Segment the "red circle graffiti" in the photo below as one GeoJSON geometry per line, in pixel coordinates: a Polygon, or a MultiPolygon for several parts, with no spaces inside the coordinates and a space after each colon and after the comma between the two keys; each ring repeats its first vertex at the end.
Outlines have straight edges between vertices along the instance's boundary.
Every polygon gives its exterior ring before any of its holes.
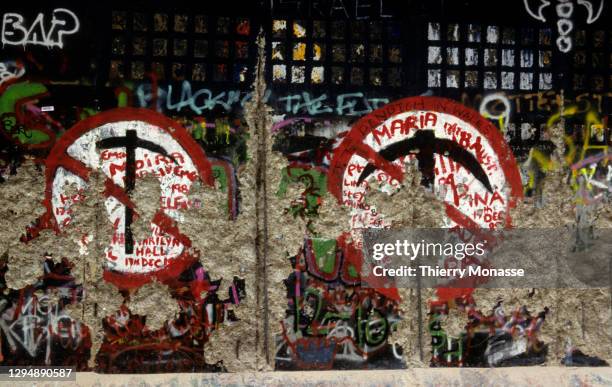
{"type": "MultiPolygon", "coordinates": [[[[357,154],[372,162],[382,166],[389,175],[399,181],[403,181],[403,173],[400,167],[383,158],[373,149],[364,143],[366,136],[388,119],[398,114],[416,110],[429,111],[450,114],[473,126],[488,142],[497,156],[505,178],[510,187],[510,199],[507,206],[508,211],[516,205],[516,200],[523,196],[521,179],[514,156],[497,128],[489,121],[483,117],[476,111],[449,99],[437,97],[408,97],[388,104],[359,119],[353,126],[345,138],[334,152],[328,174],[329,190],[342,204],[342,184],[345,171],[352,156],[357,154]]],[[[479,228],[474,221],[451,205],[446,204],[446,214],[459,225],[468,228],[479,228]]],[[[510,213],[506,210],[506,225],[511,225],[510,213]]]]}
{"type": "MultiPolygon", "coordinates": [[[[27,242],[33,239],[44,229],[52,229],[60,233],[60,229],[53,214],[52,203],[52,187],[57,169],[62,167],[89,183],[90,170],[83,164],[68,155],[68,149],[76,140],[89,131],[110,123],[126,121],[140,121],[160,128],[174,138],[192,160],[199,174],[199,178],[208,185],[213,185],[214,181],[211,164],[207,158],[204,151],[191,137],[185,128],[178,123],[155,111],[137,108],[117,108],[90,117],[81,121],[68,130],[55,144],[45,162],[46,167],[45,176],[46,180],[45,193],[43,204],[46,208],[46,213],[40,217],[32,227],[28,227],[26,234],[21,238],[22,242],[27,242]]],[[[121,273],[105,270],[104,279],[123,289],[138,287],[156,278],[161,281],[168,281],[179,275],[187,266],[193,262],[193,257],[185,250],[181,255],[173,260],[163,269],[152,273],[139,274],[135,273],[121,273]]],[[[173,230],[178,233],[178,225],[168,217],[164,217],[158,212],[154,221],[164,223],[164,228],[173,230]]],[[[183,240],[188,248],[190,244],[189,238],[183,240]]]]}

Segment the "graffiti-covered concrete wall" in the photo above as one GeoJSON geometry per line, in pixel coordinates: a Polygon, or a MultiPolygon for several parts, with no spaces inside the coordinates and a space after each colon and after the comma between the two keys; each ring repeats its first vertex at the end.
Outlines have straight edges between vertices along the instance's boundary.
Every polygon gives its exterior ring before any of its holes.
{"type": "Polygon", "coordinates": [[[575,229],[577,250],[612,228],[612,179],[610,117],[612,113],[612,33],[607,26],[612,11],[604,1],[441,1],[229,1],[221,4],[174,2],[49,2],[1,5],[0,96],[0,291],[0,365],[75,365],[77,369],[108,373],[360,369],[401,369],[413,367],[607,365],[612,357],[610,288],[566,289],[543,287],[488,289],[468,287],[409,288],[372,286],[362,274],[364,230],[373,229],[419,228],[476,229],[575,229]]]}

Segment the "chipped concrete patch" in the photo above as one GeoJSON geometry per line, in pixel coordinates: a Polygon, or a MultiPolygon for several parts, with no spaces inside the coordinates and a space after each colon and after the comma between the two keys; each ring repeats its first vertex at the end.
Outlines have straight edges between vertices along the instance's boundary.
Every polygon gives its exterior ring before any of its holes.
{"type": "MultiPolygon", "coordinates": [[[[551,309],[541,330],[541,339],[550,345],[546,365],[557,365],[568,347],[577,347],[589,355],[609,360],[612,355],[610,345],[600,344],[612,342],[611,297],[609,289],[505,289],[501,290],[487,289],[479,289],[474,293],[478,304],[491,305],[497,299],[503,299],[505,307],[525,305],[532,311],[540,310],[546,306],[551,309]]],[[[538,207],[532,202],[522,201],[511,211],[513,226],[517,228],[537,228],[588,227],[593,224],[596,228],[608,228],[607,214],[611,211],[604,205],[597,216],[581,219],[577,215],[576,196],[569,184],[569,170],[564,167],[563,155],[565,151],[565,145],[562,138],[563,132],[563,123],[550,128],[551,140],[556,146],[551,159],[555,168],[547,172],[543,185],[543,205],[538,207]]]]}
{"type": "Polygon", "coordinates": [[[19,239],[24,233],[28,225],[44,213],[45,209],[41,206],[44,196],[44,173],[41,167],[28,160],[21,165],[17,174],[6,176],[6,181],[0,185],[0,199],[3,203],[0,207],[0,227],[2,231],[0,235],[0,251],[7,254],[9,270],[6,275],[7,287],[15,289],[19,289],[35,281],[38,276],[42,274],[42,266],[45,254],[50,254],[59,258],[65,251],[58,245],[56,235],[50,231],[42,234],[38,243],[22,244],[19,239]]]}
{"type": "MultiPolygon", "coordinates": [[[[228,196],[217,187],[210,187],[199,183],[194,185],[189,196],[191,202],[198,200],[201,204],[199,208],[195,208],[186,213],[182,228],[192,241],[192,251],[199,253],[199,260],[214,280],[221,279],[220,294],[225,294],[235,276],[245,280],[246,298],[233,309],[239,321],[221,324],[213,331],[204,347],[204,358],[209,365],[221,362],[228,371],[235,372],[241,369],[253,369],[257,368],[256,337],[253,332],[259,322],[255,308],[256,262],[254,245],[255,223],[254,199],[251,190],[241,188],[241,205],[237,220],[230,220],[224,206],[228,196]]],[[[253,160],[249,160],[246,166],[238,171],[237,179],[241,187],[248,187],[253,160]]]]}
{"type": "Polygon", "coordinates": [[[427,366],[427,362],[425,356],[425,350],[430,346],[423,334],[426,333],[427,326],[426,322],[427,318],[427,310],[421,310],[421,320],[425,320],[420,322],[418,318],[419,312],[419,308],[422,308],[422,303],[419,302],[418,293],[417,289],[400,288],[399,293],[402,300],[400,307],[400,315],[402,319],[397,326],[397,330],[390,335],[390,343],[399,345],[402,348],[404,361],[407,367],[420,367],[427,366]]]}
{"type": "Polygon", "coordinates": [[[270,131],[272,124],[272,109],[263,102],[266,86],[264,78],[265,66],[265,38],[261,36],[257,39],[258,53],[258,59],[253,93],[255,98],[245,106],[245,117],[252,134],[248,142],[249,149],[253,150],[253,157],[256,161],[251,172],[255,180],[254,185],[257,220],[256,237],[258,283],[257,288],[257,311],[263,319],[261,339],[261,349],[257,350],[260,357],[258,370],[272,370],[274,366],[275,343],[274,338],[276,319],[284,309],[284,291],[280,291],[276,286],[285,278],[283,272],[287,271],[287,264],[284,251],[279,253],[278,245],[291,246],[291,242],[285,240],[281,242],[274,233],[278,226],[274,211],[281,215],[284,207],[276,202],[275,193],[278,188],[279,180],[284,163],[281,157],[272,150],[272,142],[270,131]]]}
{"type": "Polygon", "coordinates": [[[346,206],[341,205],[331,194],[325,193],[321,198],[322,204],[320,207],[318,216],[312,222],[313,229],[317,232],[317,236],[327,238],[336,238],[343,233],[351,231],[350,224],[350,209],[346,206]]]}
{"type": "Polygon", "coordinates": [[[139,180],[133,191],[131,192],[130,196],[133,203],[138,203],[136,211],[137,215],[131,225],[132,232],[135,240],[141,240],[147,238],[151,233],[151,222],[155,214],[160,208],[161,187],[158,179],[151,176],[145,176],[139,180]]]}
{"type": "Polygon", "coordinates": [[[32,285],[43,272],[43,266],[45,255],[60,258],[64,252],[63,247],[57,243],[57,237],[53,231],[45,230],[40,234],[38,243],[29,243],[25,245],[14,244],[14,248],[8,250],[8,270],[5,276],[8,287],[12,289],[20,289],[28,285],[32,285]]]}
{"type": "Polygon", "coordinates": [[[140,287],[130,294],[127,305],[131,312],[138,315],[146,316],[146,324],[150,330],[156,330],[164,327],[167,321],[174,319],[177,315],[180,309],[176,300],[171,297],[169,287],[156,281],[153,281],[140,287]]]}
{"type": "MultiPolygon", "coordinates": [[[[302,195],[304,187],[299,184],[291,184],[284,198],[276,195],[287,160],[279,153],[272,150],[272,109],[263,102],[266,88],[263,75],[265,68],[264,39],[258,41],[259,56],[253,99],[245,105],[245,117],[249,127],[248,162],[238,167],[237,179],[240,189],[240,212],[236,220],[230,220],[225,210],[227,195],[218,188],[194,184],[189,196],[191,203],[200,203],[185,214],[181,229],[192,241],[192,253],[197,256],[212,280],[220,280],[219,294],[226,293],[234,276],[246,281],[246,297],[232,309],[239,321],[217,325],[203,349],[208,364],[221,363],[229,371],[274,369],[275,335],[280,332],[279,322],[286,316],[287,298],[283,281],[293,272],[289,260],[303,245],[305,237],[335,238],[350,230],[350,209],[340,205],[331,195],[323,194],[317,216],[311,219],[311,230],[306,219],[289,215],[285,211],[290,201],[302,195]]],[[[16,289],[30,284],[41,274],[44,254],[49,254],[58,259],[68,252],[75,267],[73,273],[87,290],[82,305],[69,305],[70,315],[83,321],[91,328],[93,340],[91,366],[102,341],[102,319],[117,311],[125,300],[118,289],[102,280],[104,244],[111,238],[113,231],[105,213],[102,178],[92,173],[85,200],[73,204],[74,219],[61,235],[45,229],[35,241],[25,245],[17,242],[26,225],[43,213],[43,171],[29,161],[21,166],[17,175],[7,177],[7,182],[0,185],[0,197],[5,204],[0,210],[0,252],[7,252],[9,270],[6,276],[9,287],[16,289]]],[[[548,306],[551,310],[539,337],[551,346],[547,365],[557,365],[566,344],[579,347],[590,354],[610,359],[610,304],[610,292],[605,289],[574,290],[524,289],[478,289],[474,292],[477,308],[489,312],[501,299],[508,313],[525,304],[533,312],[548,306]]],[[[420,175],[414,166],[409,166],[403,187],[391,195],[381,192],[375,184],[365,200],[382,212],[392,227],[440,227],[445,214],[443,203],[420,185],[420,175]]],[[[560,227],[576,223],[575,195],[568,185],[568,171],[558,168],[549,172],[544,185],[544,200],[542,208],[527,202],[519,203],[512,216],[515,228],[560,227]]],[[[402,346],[405,364],[416,367],[428,366],[432,345],[427,330],[428,301],[435,295],[433,289],[422,289],[419,297],[416,290],[400,289],[402,320],[390,336],[390,342],[402,346]]],[[[144,286],[132,294],[127,305],[136,314],[147,316],[147,324],[152,329],[159,328],[180,309],[165,285],[156,282],[144,286]]],[[[136,238],[150,232],[150,219],[159,207],[159,185],[157,179],[141,179],[131,197],[140,204],[139,216],[133,224],[136,238]]],[[[442,323],[451,336],[457,336],[467,324],[467,314],[453,307],[442,323]]],[[[612,211],[609,205],[603,205],[583,218],[599,227],[612,227],[612,211]]],[[[553,156],[557,164],[562,166],[563,148],[561,125],[552,129],[552,139],[557,148],[553,156]]],[[[66,190],[68,195],[77,193],[73,187],[66,190]]]]}
{"type": "Polygon", "coordinates": [[[420,184],[421,178],[421,174],[414,163],[410,163],[406,165],[406,170],[402,187],[398,189],[390,195],[378,189],[378,184],[373,184],[371,190],[366,197],[366,202],[374,206],[379,213],[381,213],[392,228],[406,227],[429,228],[443,227],[443,220],[446,216],[445,207],[444,203],[436,198],[432,192],[426,189],[420,184]]]}
{"type": "Polygon", "coordinates": [[[91,280],[85,288],[85,294],[83,300],[80,304],[71,304],[66,307],[67,313],[73,318],[83,322],[90,329],[92,342],[91,353],[88,363],[90,367],[95,367],[96,363],[96,356],[104,339],[104,332],[102,322],[104,318],[112,314],[116,313],[124,302],[124,298],[115,286],[105,282],[100,276],[96,281],[91,280]]]}
{"type": "Polygon", "coordinates": [[[549,173],[544,182],[543,195],[543,206],[539,208],[532,203],[525,201],[519,202],[515,208],[511,210],[512,225],[516,228],[548,228],[563,227],[567,225],[572,225],[576,222],[574,194],[572,190],[568,185],[566,180],[567,172],[561,169],[557,169],[549,173]]]}
{"type": "MultiPolygon", "coordinates": [[[[292,199],[301,195],[301,188],[297,185],[289,185],[285,197],[280,197],[275,193],[280,184],[283,169],[286,165],[284,158],[271,150],[271,143],[268,151],[270,163],[268,178],[270,190],[268,197],[269,202],[268,209],[269,244],[268,259],[268,264],[271,269],[268,275],[268,279],[270,286],[267,290],[269,297],[269,309],[268,316],[270,323],[269,354],[270,364],[268,369],[273,369],[276,344],[274,340],[275,336],[281,333],[280,323],[285,317],[287,306],[287,296],[285,287],[283,283],[293,270],[289,258],[297,254],[299,250],[303,245],[307,233],[306,221],[299,217],[295,218],[284,211],[292,199]]],[[[325,207],[326,203],[321,206],[325,207]]]]}

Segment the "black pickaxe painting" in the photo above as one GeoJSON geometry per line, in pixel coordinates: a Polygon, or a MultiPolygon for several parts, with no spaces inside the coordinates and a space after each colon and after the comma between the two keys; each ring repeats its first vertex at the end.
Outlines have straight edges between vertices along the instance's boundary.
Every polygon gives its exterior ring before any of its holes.
{"type": "MultiPolygon", "coordinates": [[[[393,161],[402,156],[414,153],[418,162],[418,168],[422,175],[421,184],[425,186],[430,186],[434,181],[435,176],[434,172],[435,162],[434,155],[439,154],[443,155],[460,164],[474,175],[483,185],[488,191],[492,193],[492,188],[489,180],[485,172],[476,158],[469,152],[452,140],[436,138],[433,130],[419,130],[411,138],[394,143],[380,150],[379,154],[387,160],[393,161]]],[[[360,184],[371,174],[377,169],[373,164],[369,163],[362,172],[359,178],[358,183],[360,184]]]]}
{"type": "MultiPolygon", "coordinates": [[[[101,140],[96,143],[97,149],[125,148],[126,156],[126,163],[124,188],[124,192],[128,195],[134,190],[136,177],[136,168],[135,149],[140,148],[146,149],[160,154],[171,159],[176,162],[168,153],[164,148],[150,141],[138,138],[135,130],[127,130],[125,137],[112,137],[101,140]]],[[[125,238],[125,254],[132,254],[134,246],[133,236],[131,228],[133,217],[133,210],[126,205],[125,212],[124,232],[125,238]]]]}

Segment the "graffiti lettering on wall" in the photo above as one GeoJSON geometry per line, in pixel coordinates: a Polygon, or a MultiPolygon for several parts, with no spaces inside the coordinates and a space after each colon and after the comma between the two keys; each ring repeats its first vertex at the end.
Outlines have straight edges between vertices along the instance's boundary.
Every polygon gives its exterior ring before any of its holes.
{"type": "MultiPolygon", "coordinates": [[[[291,273],[285,279],[287,311],[279,324],[275,360],[277,369],[398,368],[405,367],[396,331],[404,314],[397,289],[364,287],[370,280],[359,275],[363,255],[358,235],[363,228],[389,227],[392,213],[383,214],[367,200],[374,187],[388,193],[406,189],[404,176],[418,168],[422,186],[434,193],[446,209],[445,226],[499,228],[510,224],[509,210],[523,193],[542,193],[542,179],[554,166],[551,155],[558,144],[549,140],[548,129],[564,126],[568,180],[578,197],[577,205],[608,204],[612,195],[608,118],[611,96],[596,64],[606,64],[608,39],[606,29],[592,26],[585,33],[594,40],[582,47],[586,60],[581,68],[572,54],[558,64],[549,27],[523,22],[525,11],[512,5],[502,26],[462,5],[442,5],[442,9],[467,9],[454,15],[467,23],[430,22],[431,33],[424,34],[414,12],[398,13],[395,4],[382,0],[259,0],[263,13],[215,15],[204,5],[193,14],[180,15],[173,5],[161,2],[155,10],[112,9],[98,4],[99,13],[51,6],[43,13],[3,12],[0,40],[11,55],[0,60],[0,181],[23,160],[32,158],[45,173],[45,214],[27,229],[22,241],[32,243],[43,227],[56,230],[61,240],[78,221],[77,206],[94,197],[95,184],[102,181],[101,220],[113,226],[107,240],[96,240],[107,278],[127,300],[118,310],[98,316],[105,332],[100,352],[91,354],[91,333],[85,323],[69,316],[66,307],[83,301],[83,287],[74,280],[70,261],[45,259],[45,274],[33,287],[0,290],[0,360],[2,364],[75,364],[85,370],[90,356],[98,362],[94,369],[103,372],[224,371],[223,364],[206,364],[205,347],[215,329],[238,320],[234,308],[246,297],[245,282],[238,277],[217,278],[200,263],[183,221],[204,203],[191,197],[200,183],[218,183],[229,220],[240,219],[238,170],[256,150],[247,148],[247,142],[264,146],[245,125],[244,108],[256,95],[248,90],[243,75],[258,64],[249,28],[261,25],[267,42],[292,61],[285,82],[272,82],[254,113],[267,103],[273,110],[275,145],[286,157],[277,196],[285,196],[289,186],[303,186],[281,209],[287,222],[305,220],[299,243],[287,252],[291,273]],[[148,317],[129,310],[128,293],[152,279],[160,279],[181,310],[154,330],[148,317]],[[350,223],[351,232],[331,236],[315,219],[328,213],[323,199],[329,191],[351,212],[337,222],[350,223]],[[440,63],[440,86],[426,95],[453,95],[461,89],[465,105],[432,97],[389,100],[422,92],[421,67],[440,63]],[[404,56],[422,35],[439,55],[404,56]],[[160,197],[143,204],[137,191],[149,182],[159,186],[160,197]],[[100,26],[105,19],[108,31],[85,41],[82,26],[100,26]],[[577,74],[599,94],[577,87],[577,74]],[[230,80],[228,70],[239,68],[240,77],[230,80]],[[464,72],[461,57],[474,59],[464,72]],[[522,182],[517,168],[517,159],[525,168],[522,182]],[[75,43],[80,62],[69,55],[75,43]],[[560,90],[573,79],[575,90],[560,90]],[[137,222],[145,218],[144,236],[137,222]],[[103,112],[116,105],[122,110],[103,112]]],[[[470,289],[439,288],[429,305],[432,366],[493,366],[538,364],[545,360],[547,346],[537,337],[548,310],[533,314],[523,306],[506,315],[500,303],[485,313],[478,310],[470,289]],[[455,307],[466,317],[457,336],[444,322],[455,307]]],[[[602,19],[604,0],[524,0],[525,9],[534,19],[555,24],[558,50],[565,53],[582,44],[572,36],[583,31],[579,18],[586,14],[587,25],[602,19]]],[[[440,6],[430,2],[407,2],[427,20],[440,20],[440,6]]],[[[274,63],[280,60],[273,55],[263,77],[274,77],[274,63]]],[[[570,351],[569,365],[578,362],[579,352],[570,351]]],[[[95,238],[77,230],[75,237],[95,238]]]]}
{"type": "MultiPolygon", "coordinates": [[[[178,91],[173,85],[161,86],[157,87],[157,95],[155,99],[150,85],[142,84],[136,88],[136,94],[140,107],[150,107],[169,112],[190,112],[198,114],[218,108],[227,112],[237,108],[242,108],[253,97],[251,92],[246,93],[239,90],[220,91],[216,93],[207,88],[194,89],[189,81],[183,81],[178,91]]],[[[327,114],[334,114],[346,116],[359,116],[370,112],[387,103],[390,99],[369,97],[361,92],[340,94],[333,98],[324,93],[317,95],[312,95],[309,91],[285,96],[275,96],[269,88],[265,93],[264,102],[278,104],[280,112],[293,115],[300,114],[305,114],[313,116],[327,114]]]]}
{"type": "Polygon", "coordinates": [[[4,13],[2,21],[2,35],[1,39],[3,46],[8,45],[23,46],[24,48],[28,45],[40,45],[49,48],[59,47],[60,49],[64,47],[64,36],[74,34],[79,31],[80,25],[78,17],[70,10],[63,8],[56,8],[52,13],[50,22],[49,16],[40,12],[29,26],[22,15],[15,13],[4,13]]]}
{"type": "Polygon", "coordinates": [[[315,121],[308,118],[283,119],[276,124],[274,131],[296,139],[297,143],[283,145],[283,151],[290,162],[284,171],[277,194],[282,197],[286,194],[289,185],[301,185],[303,189],[298,198],[293,198],[285,210],[285,214],[306,219],[305,233],[314,236],[306,238],[298,254],[290,258],[293,272],[284,282],[287,290],[288,306],[285,319],[281,321],[282,333],[277,336],[276,359],[276,369],[350,369],[403,368],[402,348],[395,343],[392,336],[401,318],[399,309],[400,299],[397,289],[362,287],[362,280],[359,273],[363,259],[361,250],[346,232],[333,239],[319,237],[321,230],[313,228],[312,219],[318,217],[321,206],[325,205],[322,198],[328,189],[328,166],[334,144],[342,142],[343,130],[336,136],[334,131],[327,128],[332,123],[326,123],[321,130],[329,135],[311,152],[304,148],[294,126],[315,121]]]}
{"type": "Polygon", "coordinates": [[[216,93],[207,88],[193,90],[190,81],[183,81],[180,88],[176,91],[173,85],[162,86],[156,87],[157,93],[152,92],[150,85],[141,84],[136,89],[136,95],[138,99],[140,107],[149,107],[153,101],[157,106],[150,106],[159,110],[166,110],[170,112],[192,112],[196,114],[201,114],[205,111],[211,111],[218,107],[225,111],[230,111],[234,108],[239,107],[243,107],[245,103],[251,99],[252,93],[245,93],[238,90],[223,91],[216,93]]]}
{"type": "MultiPolygon", "coordinates": [[[[238,305],[246,296],[244,280],[234,277],[224,300],[219,288],[220,281],[212,281],[207,273],[199,263],[195,263],[175,278],[171,292],[181,308],[177,318],[166,322],[162,328],[152,331],[146,324],[146,316],[133,315],[124,304],[118,311],[104,318],[103,323],[105,337],[100,350],[95,356],[99,372],[166,372],[224,371],[222,364],[209,365],[204,360],[204,346],[213,331],[223,325],[238,321],[231,305],[238,305]],[[206,292],[206,297],[200,297],[201,292],[206,292]]],[[[4,278],[7,268],[5,259],[0,262],[0,288],[3,292],[0,296],[0,334],[1,344],[0,361],[4,365],[57,365],[76,366],[78,370],[88,370],[88,361],[92,344],[90,327],[69,316],[65,310],[67,306],[82,303],[84,288],[72,276],[73,265],[64,257],[57,263],[48,255],[44,261],[44,273],[35,284],[21,289],[6,289],[4,278]]]]}
{"type": "Polygon", "coordinates": [[[431,336],[432,356],[430,362],[431,366],[467,366],[477,367],[535,365],[545,362],[547,353],[547,346],[537,338],[548,311],[547,307],[536,316],[532,316],[525,306],[518,308],[509,315],[505,315],[501,299],[490,314],[486,315],[478,310],[472,295],[468,293],[451,300],[444,300],[439,297],[435,297],[429,303],[429,332],[431,336]],[[466,318],[466,323],[462,331],[455,337],[451,336],[443,327],[451,307],[457,308],[466,318]]]}
{"type": "MultiPolygon", "coordinates": [[[[231,163],[221,158],[207,158],[203,150],[180,124],[152,110],[120,108],[93,115],[78,123],[59,138],[46,161],[46,193],[44,203],[48,211],[29,227],[21,241],[35,243],[34,239],[44,227],[61,232],[75,220],[74,205],[91,197],[92,179],[102,175],[107,216],[114,229],[104,248],[104,279],[117,287],[126,298],[128,291],[156,278],[163,281],[181,311],[157,330],[147,326],[147,316],[133,314],[125,303],[115,312],[98,317],[103,320],[104,336],[100,350],[95,354],[96,370],[105,372],[224,371],[223,364],[207,364],[204,357],[204,346],[213,332],[222,324],[230,324],[238,320],[232,308],[246,298],[245,279],[232,277],[224,298],[220,279],[214,281],[199,261],[199,251],[191,248],[191,240],[178,229],[185,212],[203,204],[196,199],[192,201],[187,195],[198,180],[210,185],[215,178],[223,191],[227,192],[227,207],[229,218],[235,221],[238,211],[236,173],[231,163]],[[135,202],[132,193],[145,177],[153,178],[161,186],[157,210],[150,221],[150,235],[137,238],[131,230],[131,222],[138,219],[142,203],[135,202]],[[69,185],[76,189],[68,194],[69,185]]],[[[61,307],[41,309],[44,299],[35,295],[33,301],[8,299],[0,305],[3,354],[11,353],[11,359],[28,364],[77,364],[80,369],[89,369],[91,339],[88,327],[64,314],[61,307]],[[33,320],[33,312],[40,314],[46,310],[50,312],[33,320]]],[[[50,256],[45,263],[45,273],[52,270],[48,280],[39,283],[32,289],[9,290],[11,297],[25,297],[39,288],[48,293],[59,278],[69,286],[76,286],[76,293],[68,297],[71,303],[81,302],[83,288],[74,284],[70,271],[72,264],[66,259],[56,265],[50,256]]],[[[7,271],[5,265],[0,267],[2,275],[7,271]]],[[[82,236],[91,242],[91,234],[82,236]]]]}
{"type": "Polygon", "coordinates": [[[335,102],[329,101],[327,94],[322,94],[315,98],[307,92],[277,98],[278,103],[284,104],[284,111],[288,114],[306,113],[313,116],[328,113],[332,113],[341,116],[358,116],[369,113],[390,101],[386,98],[368,98],[361,92],[341,94],[336,97],[335,102]]]}
{"type": "MultiPolygon", "coordinates": [[[[510,224],[509,210],[522,195],[522,185],[516,163],[509,148],[498,129],[476,112],[452,101],[433,97],[418,97],[396,101],[358,120],[334,152],[328,176],[329,190],[342,203],[351,207],[357,215],[351,218],[353,229],[390,226],[384,222],[384,216],[363,201],[373,184],[367,180],[376,181],[383,191],[391,192],[398,189],[406,171],[404,163],[416,159],[421,173],[421,185],[428,187],[446,204],[446,227],[465,227],[471,230],[482,228],[501,228],[510,224]]],[[[534,317],[524,308],[517,310],[510,316],[505,316],[501,304],[487,317],[477,310],[469,288],[438,288],[430,305],[429,329],[432,342],[431,366],[485,366],[538,364],[545,361],[546,347],[537,337],[537,332],[543,323],[547,310],[534,317]],[[457,337],[451,337],[442,326],[450,308],[458,308],[466,313],[465,331],[457,337]]],[[[486,117],[500,120],[502,131],[509,120],[510,108],[508,100],[502,95],[493,95],[483,101],[481,107],[486,117]],[[503,105],[499,109],[491,103],[503,105]]]]}
{"type": "MultiPolygon", "coordinates": [[[[565,107],[573,105],[579,105],[581,110],[594,110],[602,114],[605,105],[609,102],[612,97],[612,93],[591,93],[589,92],[578,94],[572,97],[562,92],[552,90],[535,93],[508,94],[504,93],[494,93],[491,95],[504,96],[510,101],[511,113],[516,114],[536,112],[541,113],[547,113],[559,111],[565,107]]],[[[486,95],[478,94],[471,97],[464,93],[460,99],[464,105],[480,109],[482,102],[486,95]]],[[[488,108],[495,108],[488,115],[501,110],[501,100],[491,105],[487,103],[488,108]]]]}
{"type": "MultiPolygon", "coordinates": [[[[550,159],[554,145],[549,139],[549,131],[564,118],[566,133],[563,138],[567,151],[564,156],[565,166],[575,164],[599,152],[607,153],[609,137],[608,118],[603,109],[609,102],[610,94],[584,93],[569,99],[563,92],[549,92],[509,95],[502,93],[494,93],[483,96],[477,95],[471,100],[466,96],[462,99],[467,103],[478,103],[481,115],[494,121],[505,135],[506,141],[511,142],[514,155],[520,160],[525,194],[530,197],[534,197],[538,206],[542,204],[542,184],[547,171],[559,167],[550,159]],[[539,124],[521,119],[521,113],[533,113],[538,113],[539,124]],[[516,119],[524,122],[517,123],[516,119]]],[[[588,171],[584,168],[572,168],[572,187],[580,192],[578,200],[584,203],[595,203],[607,198],[606,190],[591,195],[591,188],[598,190],[603,181],[600,177],[606,175],[605,166],[597,165],[597,184],[591,185],[589,176],[595,170],[588,171]],[[586,185],[580,189],[579,179],[585,180],[586,185]]]]}
{"type": "MultiPolygon", "coordinates": [[[[396,190],[403,179],[404,162],[416,159],[422,175],[421,184],[442,193],[438,198],[447,204],[447,226],[496,228],[509,223],[508,210],[522,193],[520,178],[515,162],[499,130],[476,112],[452,101],[433,97],[416,97],[396,101],[358,120],[347,133],[340,133],[339,145],[335,147],[327,175],[327,189],[343,204],[353,209],[349,220],[354,231],[372,227],[388,227],[382,214],[364,201],[375,179],[386,191],[396,190]]],[[[283,334],[278,338],[276,364],[278,369],[330,369],[363,367],[372,368],[381,367],[380,356],[373,356],[362,345],[376,349],[379,343],[385,343],[385,368],[402,367],[401,350],[389,341],[383,341],[383,333],[400,320],[395,303],[399,296],[395,288],[362,289],[359,273],[362,257],[356,233],[346,233],[335,239],[307,238],[299,254],[291,259],[294,271],[285,282],[289,301],[286,319],[282,323],[283,334]],[[387,307],[372,307],[379,319],[361,326],[360,316],[370,316],[357,309],[349,312],[340,305],[387,305],[387,307]],[[368,337],[367,326],[378,328],[376,336],[368,337]]],[[[301,195],[302,206],[295,206],[308,216],[315,216],[321,204],[318,188],[314,193],[307,188],[320,186],[312,180],[301,195]]],[[[304,164],[290,164],[284,182],[297,181],[313,168],[304,164]]],[[[439,289],[440,299],[447,299],[444,289],[439,289]]]]}
{"type": "MultiPolygon", "coordinates": [[[[65,310],[65,306],[81,302],[83,295],[83,285],[76,284],[71,272],[72,266],[65,258],[56,264],[50,256],[44,260],[44,273],[34,285],[18,290],[11,289],[0,296],[0,331],[2,342],[0,358],[4,366],[25,364],[32,365],[75,365],[79,371],[86,369],[91,347],[91,335],[88,327],[69,316],[65,310]],[[57,292],[57,298],[50,297],[57,292]]],[[[6,289],[4,275],[7,269],[5,260],[0,265],[0,288],[6,289]]]]}
{"type": "Polygon", "coordinates": [[[189,260],[186,255],[191,243],[188,237],[180,232],[177,224],[182,220],[181,211],[188,210],[194,206],[187,196],[193,184],[199,180],[211,185],[213,177],[211,166],[203,151],[180,125],[155,112],[130,108],[121,108],[99,114],[82,121],[65,133],[52,150],[46,165],[46,214],[39,218],[22,239],[26,241],[36,237],[42,228],[52,228],[61,232],[72,220],[71,206],[76,202],[85,200],[89,177],[92,171],[99,170],[103,172],[108,217],[114,229],[114,235],[105,250],[107,272],[104,277],[119,286],[125,286],[129,281],[119,273],[131,275],[131,287],[152,280],[152,273],[160,279],[175,275],[184,269],[189,260]],[[148,176],[159,180],[161,191],[159,208],[151,221],[151,235],[135,241],[131,227],[132,221],[138,217],[138,203],[133,203],[129,194],[136,188],[137,180],[148,176]],[[63,191],[73,183],[80,194],[71,196],[63,191]]]}
{"type": "Polygon", "coordinates": [[[347,234],[335,239],[307,238],[298,255],[290,259],[294,270],[284,282],[287,290],[288,306],[285,319],[281,322],[282,335],[277,336],[276,369],[306,369],[403,368],[402,348],[389,340],[399,321],[399,296],[396,289],[382,289],[362,288],[359,273],[360,257],[351,244],[346,242],[347,234]]]}
{"type": "MultiPolygon", "coordinates": [[[[179,88],[170,85],[157,87],[156,99],[149,84],[140,84],[134,89],[138,107],[155,108],[159,111],[199,114],[217,109],[227,112],[242,108],[252,97],[252,93],[238,90],[232,90],[215,92],[208,88],[195,89],[189,81],[184,81],[179,88]]],[[[545,112],[558,111],[561,107],[576,104],[587,110],[594,109],[601,114],[605,105],[612,97],[612,93],[593,93],[589,92],[578,94],[573,97],[558,91],[551,90],[534,93],[522,93],[518,94],[498,93],[484,95],[478,94],[470,98],[466,93],[461,99],[463,103],[483,111],[489,116],[500,116],[496,120],[504,119],[514,113],[545,112]]],[[[285,95],[278,95],[268,88],[264,95],[264,102],[274,105],[276,114],[315,116],[333,116],[356,117],[368,114],[389,102],[389,98],[385,96],[370,96],[362,92],[344,93],[335,96],[324,93],[316,94],[307,92],[285,95]]]]}
{"type": "Polygon", "coordinates": [[[497,129],[476,112],[450,100],[433,97],[415,97],[396,101],[357,121],[338,148],[334,152],[329,177],[330,192],[342,203],[352,208],[355,215],[352,228],[384,226],[384,214],[365,206],[364,200],[370,185],[367,179],[374,179],[382,184],[382,189],[390,192],[396,189],[403,178],[406,161],[416,159],[422,174],[422,184],[431,187],[446,204],[449,226],[457,225],[473,228],[494,228],[509,223],[509,211],[517,198],[522,196],[521,179],[511,152],[497,129]]]}
{"type": "Polygon", "coordinates": [[[246,295],[244,280],[234,277],[227,291],[225,299],[220,291],[220,280],[213,281],[206,270],[198,263],[194,263],[171,282],[171,294],[179,304],[180,311],[177,317],[165,323],[162,328],[155,330],[149,329],[146,324],[146,317],[134,314],[124,305],[115,313],[104,318],[103,323],[105,335],[101,348],[96,357],[99,372],[146,373],[171,372],[225,371],[223,363],[206,364],[204,347],[213,331],[224,325],[230,325],[238,320],[231,306],[240,304],[246,295]],[[200,297],[200,293],[206,291],[206,297],[200,297]]]}
{"type": "Polygon", "coordinates": [[[298,14],[305,12],[316,17],[354,18],[358,20],[365,19],[371,17],[390,18],[387,0],[351,0],[337,1],[333,0],[313,1],[296,1],[294,2],[282,0],[264,0],[262,5],[267,5],[273,13],[277,10],[294,12],[298,14]]]}

